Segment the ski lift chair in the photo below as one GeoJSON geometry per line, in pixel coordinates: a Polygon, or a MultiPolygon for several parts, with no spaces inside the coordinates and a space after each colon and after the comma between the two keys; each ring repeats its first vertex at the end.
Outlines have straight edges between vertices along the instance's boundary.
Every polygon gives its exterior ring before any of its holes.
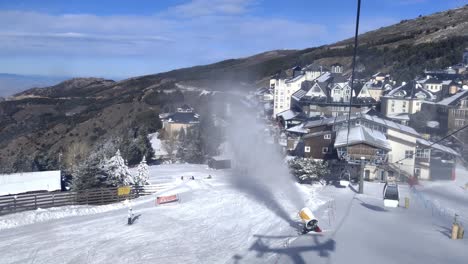
{"type": "Polygon", "coordinates": [[[386,183],[384,187],[383,195],[384,205],[386,207],[391,207],[395,208],[399,206],[399,194],[398,185],[396,184],[392,184],[386,183]]]}

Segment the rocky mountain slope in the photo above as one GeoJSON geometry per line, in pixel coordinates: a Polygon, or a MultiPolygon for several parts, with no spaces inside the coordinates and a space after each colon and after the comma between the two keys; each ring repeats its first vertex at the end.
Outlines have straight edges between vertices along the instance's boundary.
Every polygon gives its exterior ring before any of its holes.
{"type": "MultiPolygon", "coordinates": [[[[298,65],[317,63],[327,66],[337,62],[343,64],[348,72],[351,64],[352,40],[348,39],[329,45],[301,50],[283,50],[271,51],[245,58],[227,60],[208,65],[185,68],[157,74],[137,77],[116,82],[111,80],[92,78],[75,78],[50,87],[31,89],[17,94],[7,101],[0,101],[0,168],[4,171],[56,169],[61,166],[62,157],[76,157],[77,148],[82,156],[91,151],[96,144],[112,136],[118,137],[132,129],[155,129],[159,126],[157,113],[169,111],[180,105],[188,102],[202,112],[207,101],[214,101],[203,90],[231,91],[239,89],[248,90],[265,84],[270,77],[279,71],[298,65]]],[[[425,68],[444,67],[459,62],[463,51],[468,45],[468,5],[460,8],[401,22],[395,25],[368,32],[360,36],[358,67],[362,75],[369,75],[379,70],[393,74],[397,80],[407,80],[421,73],[425,68]]]]}

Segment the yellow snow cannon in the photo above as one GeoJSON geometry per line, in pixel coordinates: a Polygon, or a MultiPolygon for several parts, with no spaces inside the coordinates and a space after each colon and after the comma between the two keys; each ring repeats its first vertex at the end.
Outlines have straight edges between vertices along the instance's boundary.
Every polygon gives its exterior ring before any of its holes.
{"type": "Polygon", "coordinates": [[[304,224],[304,228],[303,233],[307,233],[311,231],[317,232],[321,232],[321,230],[318,225],[318,221],[316,217],[315,217],[310,209],[306,207],[305,207],[299,211],[299,216],[304,224]]]}

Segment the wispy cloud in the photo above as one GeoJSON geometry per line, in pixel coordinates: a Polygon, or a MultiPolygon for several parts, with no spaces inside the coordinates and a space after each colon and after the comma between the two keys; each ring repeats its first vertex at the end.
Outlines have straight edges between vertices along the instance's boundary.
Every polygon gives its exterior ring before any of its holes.
{"type": "Polygon", "coordinates": [[[170,13],[174,13],[180,15],[190,17],[195,17],[213,15],[238,15],[246,13],[251,6],[255,3],[251,0],[193,0],[193,1],[183,4],[174,7],[170,9],[170,13]]]}
{"type": "Polygon", "coordinates": [[[209,63],[228,58],[242,57],[273,49],[289,49],[310,47],[326,43],[337,36],[328,34],[328,28],[324,25],[286,19],[267,18],[258,16],[251,12],[258,1],[246,0],[194,0],[187,3],[169,8],[153,15],[140,16],[122,15],[67,14],[53,14],[25,11],[0,11],[0,56],[21,56],[31,58],[49,56],[58,56],[64,58],[90,58],[94,60],[124,57],[134,60],[141,60],[142,67],[150,68],[152,72],[174,68],[209,63]]]}
{"type": "MultiPolygon", "coordinates": [[[[33,12],[11,11],[0,11],[0,24],[5,25],[0,30],[0,53],[19,54],[29,53],[60,54],[77,54],[98,55],[117,54],[126,55],[185,56],[191,54],[196,57],[202,55],[206,58],[206,62],[219,59],[245,55],[276,48],[299,48],[318,44],[317,35],[325,35],[326,29],[325,25],[314,24],[282,19],[265,19],[250,15],[232,15],[246,9],[250,1],[242,0],[218,0],[221,5],[194,19],[181,19],[167,16],[167,12],[150,16],[100,16],[88,14],[71,14],[55,15],[33,12]]],[[[208,1],[196,0],[186,5],[177,6],[176,8],[205,5],[208,1]]],[[[196,14],[194,7],[191,14],[196,14]]]]}

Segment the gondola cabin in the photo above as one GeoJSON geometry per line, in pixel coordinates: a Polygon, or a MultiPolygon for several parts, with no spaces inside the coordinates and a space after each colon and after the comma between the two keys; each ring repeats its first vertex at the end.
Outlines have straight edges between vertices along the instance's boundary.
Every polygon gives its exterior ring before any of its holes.
{"type": "Polygon", "coordinates": [[[384,206],[387,207],[394,207],[394,208],[398,207],[399,203],[399,194],[398,185],[394,184],[386,184],[384,188],[383,194],[384,206]]]}

